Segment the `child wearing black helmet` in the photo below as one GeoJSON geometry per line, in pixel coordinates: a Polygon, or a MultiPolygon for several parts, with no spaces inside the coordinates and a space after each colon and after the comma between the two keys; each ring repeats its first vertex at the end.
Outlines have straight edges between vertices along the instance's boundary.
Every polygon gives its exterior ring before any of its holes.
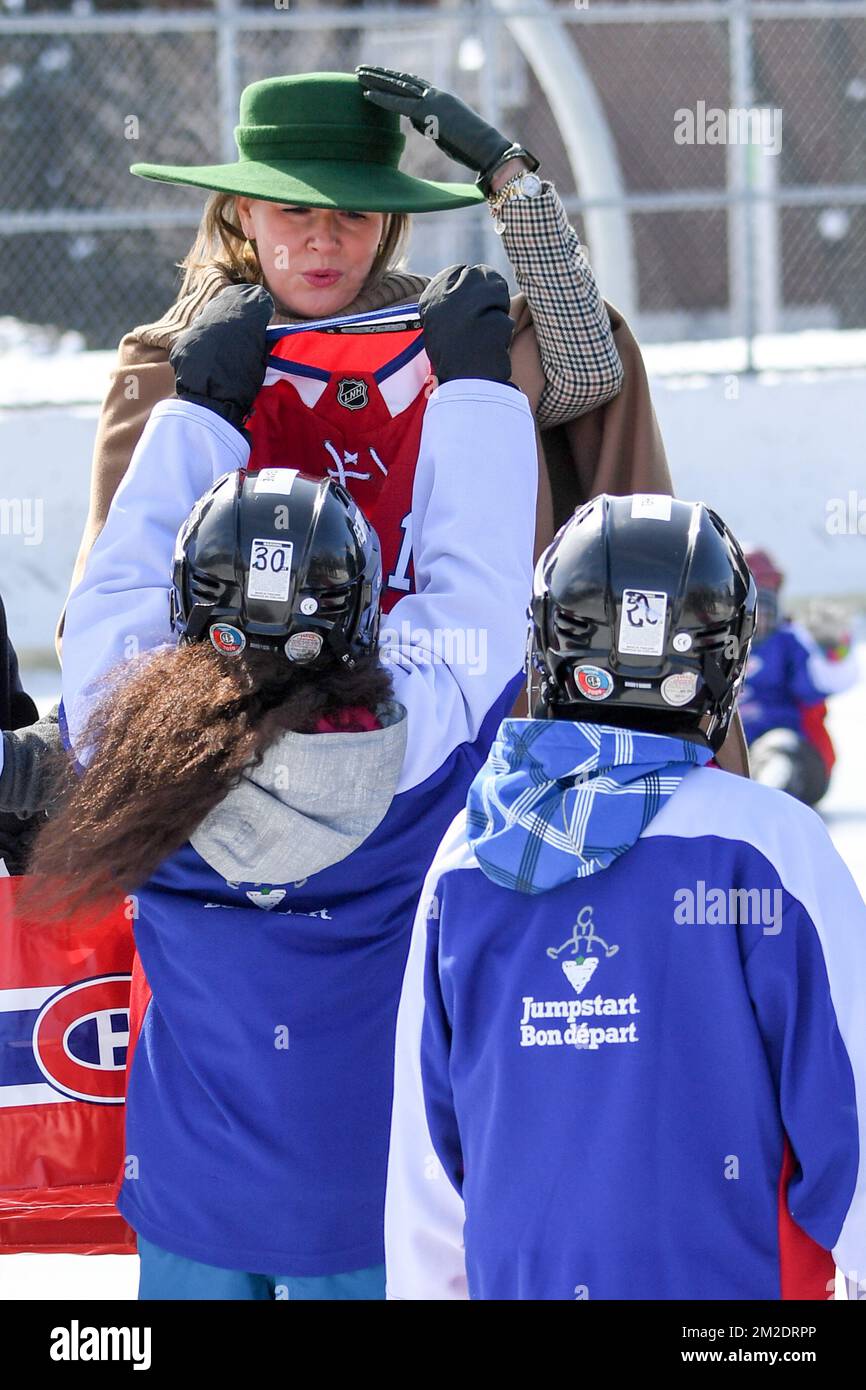
{"type": "Polygon", "coordinates": [[[832,1296],[835,1260],[849,1278],[862,1280],[866,1255],[866,1015],[866,907],[817,815],[782,793],[706,766],[725,735],[745,666],[755,621],[755,588],[739,546],[723,522],[705,506],[654,496],[599,497],[575,513],[537,563],[529,656],[533,719],[505,720],[428,873],[415,925],[400,1008],[386,1210],[388,1294],[398,1299],[825,1299],[832,1296]]]}
{"type": "Polygon", "coordinates": [[[432,363],[440,381],[426,406],[412,507],[416,591],[399,600],[380,633],[381,563],[377,536],[342,486],[289,467],[248,472],[243,421],[264,374],[267,306],[258,287],[241,286],[223,315],[216,300],[175,348],[179,398],[157,405],[66,614],[63,707],[84,776],[37,846],[32,869],[61,876],[67,904],[130,893],[136,943],[152,993],[131,1065],[127,1102],[126,1163],[119,1207],[139,1236],[142,1299],[383,1298],[383,1212],[396,1012],[412,921],[425,870],[519,688],[522,642],[519,621],[531,583],[537,465],[533,419],[525,396],[510,385],[508,294],[504,280],[486,267],[451,267],[425,289],[419,312],[449,349],[432,363]],[[74,676],[127,645],[132,661],[98,701],[74,676]],[[196,478],[200,494],[176,537],[173,569],[165,562],[168,515],[196,478]]]}

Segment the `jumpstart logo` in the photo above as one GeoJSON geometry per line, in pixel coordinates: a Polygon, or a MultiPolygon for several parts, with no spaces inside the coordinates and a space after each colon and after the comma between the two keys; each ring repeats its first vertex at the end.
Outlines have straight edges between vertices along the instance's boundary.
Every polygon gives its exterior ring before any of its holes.
{"type": "Polygon", "coordinates": [[[101,1104],[122,1104],[125,1096],[125,1071],[129,1032],[129,974],[118,974],[94,977],[62,988],[44,1002],[34,1024],[32,1040],[34,1058],[44,1078],[52,1087],[71,1099],[101,1104]]]}

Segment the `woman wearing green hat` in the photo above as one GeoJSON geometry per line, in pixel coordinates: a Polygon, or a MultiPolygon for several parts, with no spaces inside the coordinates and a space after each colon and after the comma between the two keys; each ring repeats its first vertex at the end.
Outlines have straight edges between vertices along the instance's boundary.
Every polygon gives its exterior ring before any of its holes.
{"type": "MultiPolygon", "coordinates": [[[[594,410],[618,395],[624,377],[609,317],[578,238],[552,184],[538,177],[536,158],[498,132],[459,99],[410,75],[362,67],[356,73],[319,73],[266,79],[248,86],[241,95],[237,162],[210,166],[132,165],[137,176],[211,189],[195,241],[182,265],[185,273],[178,298],[161,320],[134,329],[124,337],[98,426],[92,471],[90,509],[71,584],[74,589],[154,403],[174,393],[174,375],[167,356],[174,341],[216,294],[234,280],[265,284],[276,304],[275,325],[414,302],[430,278],[402,268],[413,213],[457,209],[488,201],[523,294],[511,303],[516,326],[512,355],[514,380],[528,396],[539,428],[546,429],[594,410]],[[477,172],[475,183],[441,183],[411,176],[398,168],[406,137],[400,131],[400,113],[457,162],[477,172]]],[[[646,490],[670,489],[662,454],[641,477],[627,481],[646,490]]],[[[544,475],[539,500],[539,545],[553,534],[550,502],[544,475]]],[[[61,616],[57,636],[58,656],[64,620],[61,616]]]]}

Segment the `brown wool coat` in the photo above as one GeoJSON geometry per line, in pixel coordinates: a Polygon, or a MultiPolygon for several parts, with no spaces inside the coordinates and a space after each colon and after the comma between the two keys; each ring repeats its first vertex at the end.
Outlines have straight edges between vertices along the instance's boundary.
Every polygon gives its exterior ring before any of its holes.
{"type": "MultiPolygon", "coordinates": [[[[614,339],[624,370],[623,388],[614,399],[590,412],[537,434],[540,457],[546,465],[539,470],[538,514],[535,552],[536,558],[576,507],[601,492],[624,495],[634,492],[673,493],[673,489],[640,348],[621,314],[608,304],[614,339]]],[[[89,552],[104,525],[108,511],[154,404],[174,394],[174,373],[168,358],[168,334],[135,329],[120,341],[118,359],[98,422],[93,460],[89,511],[72,577],[70,591],[81,581],[89,552]]],[[[512,348],[512,377],[535,411],[545,381],[530,309],[524,294],[518,294],[510,304],[515,326],[512,348]]],[[[748,775],[748,758],[738,718],[718,759],[728,770],[748,775]]],[[[65,606],[54,637],[58,656],[61,660],[65,606]]],[[[518,718],[527,714],[524,694],[512,711],[518,718]]],[[[410,302],[417,298],[417,286],[412,286],[403,302],[410,302]]]]}

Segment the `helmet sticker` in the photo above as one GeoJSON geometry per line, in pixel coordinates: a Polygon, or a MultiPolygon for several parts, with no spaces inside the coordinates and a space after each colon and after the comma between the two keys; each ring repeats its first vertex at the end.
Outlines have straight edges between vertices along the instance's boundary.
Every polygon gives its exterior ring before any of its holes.
{"type": "Polygon", "coordinates": [[[635,494],[632,498],[631,519],[642,519],[649,518],[670,521],[672,499],[669,495],[635,494]]]}
{"type": "Polygon", "coordinates": [[[246,638],[243,632],[234,625],[224,622],[212,624],[209,630],[210,641],[216,650],[224,654],[234,656],[239,655],[244,649],[246,645],[246,638]]]}
{"type": "Polygon", "coordinates": [[[270,467],[261,469],[255,476],[255,494],[266,493],[272,493],[289,494],[300,470],[284,467],[270,467]]]}
{"type": "Polygon", "coordinates": [[[575,667],[574,672],[575,683],[579,693],[589,700],[598,701],[606,699],[613,693],[614,683],[612,676],[608,671],[594,665],[585,664],[575,667]]]}
{"type": "Polygon", "coordinates": [[[620,653],[657,656],[662,655],[664,648],[667,605],[667,593],[626,588],[622,596],[622,609],[617,647],[620,653]]]}
{"type": "Polygon", "coordinates": [[[677,672],[668,676],[661,682],[660,691],[662,698],[667,704],[678,707],[686,704],[694,697],[697,687],[698,678],[696,672],[677,672]]]}
{"type": "Polygon", "coordinates": [[[693,640],[688,632],[683,631],[677,633],[673,638],[672,643],[673,649],[678,652],[683,653],[688,651],[692,648],[693,640]]]}
{"type": "Polygon", "coordinates": [[[301,599],[299,607],[302,615],[309,616],[316,612],[318,608],[318,602],[316,597],[308,596],[301,599]]]}
{"type": "Polygon", "coordinates": [[[280,541],[267,538],[255,538],[252,543],[252,551],[246,591],[248,597],[277,601],[288,601],[291,579],[293,545],[292,541],[280,541]]]}
{"type": "Polygon", "coordinates": [[[322,651],[323,639],[320,633],[307,631],[293,634],[285,643],[285,653],[291,660],[301,662],[313,660],[322,651]]]}
{"type": "Polygon", "coordinates": [[[368,529],[360,509],[357,509],[351,519],[351,523],[357,539],[360,545],[366,544],[368,537],[368,529]]]}

